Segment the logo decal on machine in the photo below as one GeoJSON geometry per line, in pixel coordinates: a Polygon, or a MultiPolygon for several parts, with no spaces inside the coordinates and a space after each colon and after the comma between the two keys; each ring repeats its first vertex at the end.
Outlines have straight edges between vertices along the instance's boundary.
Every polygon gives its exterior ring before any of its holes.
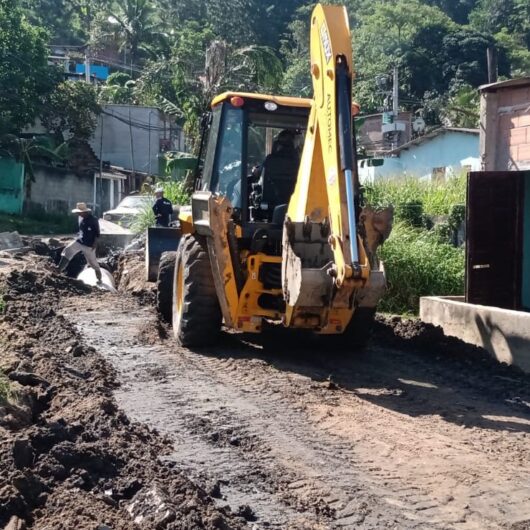
{"type": "Polygon", "coordinates": [[[326,23],[323,23],[320,29],[321,42],[323,47],[326,60],[326,63],[329,63],[332,57],[332,52],[330,39],[326,23]]]}

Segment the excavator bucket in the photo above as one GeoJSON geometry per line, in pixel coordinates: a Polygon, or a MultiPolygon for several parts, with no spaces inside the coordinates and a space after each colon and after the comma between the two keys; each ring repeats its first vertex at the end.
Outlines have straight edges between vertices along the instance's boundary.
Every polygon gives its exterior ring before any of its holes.
{"type": "Polygon", "coordinates": [[[146,281],[153,282],[157,280],[159,264],[162,253],[169,251],[176,251],[181,237],[181,233],[180,229],[171,227],[151,227],[147,229],[145,253],[146,267],[146,281]]]}

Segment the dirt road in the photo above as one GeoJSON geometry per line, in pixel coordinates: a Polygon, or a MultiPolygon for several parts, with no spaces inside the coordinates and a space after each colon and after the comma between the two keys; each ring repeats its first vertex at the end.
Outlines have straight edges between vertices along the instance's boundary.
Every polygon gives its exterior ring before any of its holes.
{"type": "Polygon", "coordinates": [[[174,447],[168,458],[217,499],[218,507],[227,505],[247,518],[249,528],[448,529],[530,529],[530,378],[508,368],[499,367],[479,357],[456,356],[428,342],[416,352],[404,345],[392,348],[377,343],[354,355],[335,355],[280,341],[271,349],[227,334],[217,348],[199,352],[178,348],[170,337],[159,338],[153,309],[142,307],[130,298],[108,295],[83,304],[70,297],[60,311],[75,325],[81,336],[114,366],[121,386],[115,394],[119,405],[131,420],[142,422],[168,436],[174,447]]]}

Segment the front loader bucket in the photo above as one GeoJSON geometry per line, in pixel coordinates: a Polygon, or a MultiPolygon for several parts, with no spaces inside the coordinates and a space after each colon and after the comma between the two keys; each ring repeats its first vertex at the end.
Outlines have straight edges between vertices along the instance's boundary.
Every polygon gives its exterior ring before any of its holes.
{"type": "Polygon", "coordinates": [[[161,256],[163,252],[170,251],[176,251],[181,237],[181,232],[179,228],[165,227],[152,227],[147,229],[145,254],[146,268],[146,281],[153,282],[157,280],[158,270],[161,256]]]}

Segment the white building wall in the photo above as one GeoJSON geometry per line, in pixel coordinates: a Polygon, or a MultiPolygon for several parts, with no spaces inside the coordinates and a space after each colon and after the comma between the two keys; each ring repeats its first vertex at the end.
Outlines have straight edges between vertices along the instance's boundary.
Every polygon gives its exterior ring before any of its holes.
{"type": "Polygon", "coordinates": [[[458,173],[464,169],[479,170],[480,165],[479,148],[479,135],[456,131],[447,131],[433,138],[427,139],[423,142],[400,151],[398,155],[383,158],[384,163],[380,166],[370,167],[365,163],[363,168],[363,161],[359,161],[359,176],[361,183],[371,183],[381,179],[396,178],[406,176],[429,179],[433,176],[434,170],[445,168],[445,176],[458,173]]]}
{"type": "Polygon", "coordinates": [[[179,127],[175,137],[171,138],[170,123],[158,109],[151,107],[111,104],[103,106],[103,111],[99,118],[93,137],[89,142],[98,158],[115,166],[144,173],[159,174],[159,153],[163,150],[184,150],[184,143],[183,134],[179,127]]]}

